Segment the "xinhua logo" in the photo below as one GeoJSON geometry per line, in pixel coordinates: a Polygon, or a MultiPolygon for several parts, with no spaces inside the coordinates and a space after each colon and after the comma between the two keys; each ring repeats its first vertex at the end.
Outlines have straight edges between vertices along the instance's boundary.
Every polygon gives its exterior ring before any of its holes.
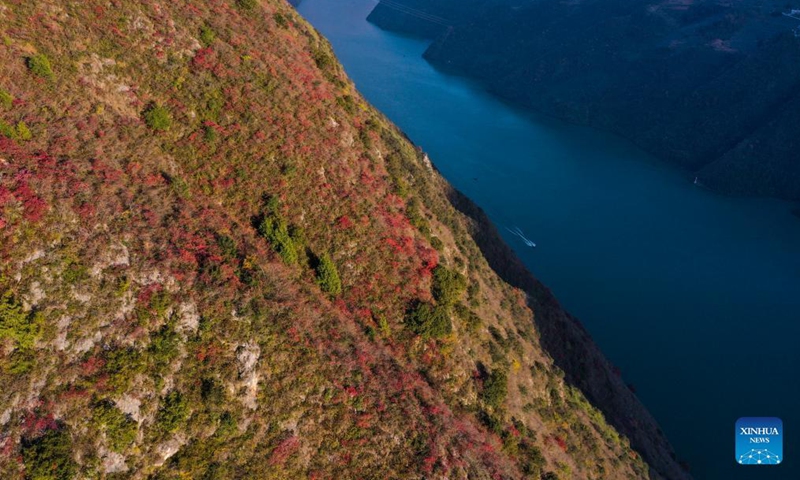
{"type": "Polygon", "coordinates": [[[783,424],[781,419],[773,417],[744,417],[738,419],[736,423],[735,443],[736,461],[742,465],[777,465],[783,462],[783,424]]]}

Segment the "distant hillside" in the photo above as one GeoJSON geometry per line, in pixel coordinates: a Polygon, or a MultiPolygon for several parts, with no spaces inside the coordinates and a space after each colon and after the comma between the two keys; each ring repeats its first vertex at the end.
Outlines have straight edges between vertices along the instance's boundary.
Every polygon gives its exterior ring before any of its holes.
{"type": "Polygon", "coordinates": [[[357,93],[323,39],[280,0],[137,1],[121,0],[66,1],[0,2],[0,341],[0,478],[385,479],[613,479],[686,477],[654,421],[577,324],[520,265],[479,210],[444,181],[425,156],[357,93]],[[630,431],[636,448],[619,430],[630,431]],[[576,385],[604,409],[599,411],[576,385]]]}
{"type": "Polygon", "coordinates": [[[689,170],[706,186],[724,193],[775,197],[800,201],[800,48],[800,40],[792,33],[800,22],[782,15],[792,7],[785,2],[725,1],[720,0],[641,2],[634,0],[584,0],[569,2],[550,0],[495,0],[491,2],[468,2],[449,0],[384,0],[368,18],[379,26],[436,39],[425,55],[435,65],[479,79],[489,90],[514,102],[572,122],[596,126],[622,135],[663,159],[689,170]]]}

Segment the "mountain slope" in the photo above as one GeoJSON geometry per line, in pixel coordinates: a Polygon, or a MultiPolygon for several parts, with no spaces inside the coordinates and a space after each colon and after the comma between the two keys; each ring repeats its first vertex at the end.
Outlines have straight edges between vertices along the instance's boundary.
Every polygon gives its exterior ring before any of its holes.
{"type": "MultiPolygon", "coordinates": [[[[641,428],[637,442],[666,478],[683,477],[656,425],[574,322],[547,320],[568,317],[544,291],[530,299],[497,275],[474,239],[497,236],[470,202],[457,196],[418,150],[356,93],[324,41],[282,1],[133,2],[125,0],[72,2],[0,2],[0,228],[0,476],[7,478],[639,478],[660,477],[565,377],[542,347],[543,338],[584,336],[573,355],[595,362],[584,367],[591,396],[610,396],[629,406],[641,428]]],[[[490,259],[515,261],[508,251],[490,259]]]]}
{"type": "Polygon", "coordinates": [[[615,132],[665,160],[692,172],[704,185],[724,193],[775,197],[800,201],[800,146],[795,134],[800,117],[796,107],[800,82],[800,41],[792,33],[798,22],[781,14],[791,7],[784,2],[724,1],[719,0],[639,2],[631,0],[583,0],[575,2],[516,0],[469,3],[451,0],[386,0],[368,18],[381,27],[436,38],[424,56],[436,65],[480,80],[490,90],[517,103],[572,122],[591,125],[615,132]]]}

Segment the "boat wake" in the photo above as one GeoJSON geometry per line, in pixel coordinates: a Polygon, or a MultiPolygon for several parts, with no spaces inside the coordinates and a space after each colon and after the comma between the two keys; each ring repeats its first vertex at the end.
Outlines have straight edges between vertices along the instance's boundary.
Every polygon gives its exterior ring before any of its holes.
{"type": "Polygon", "coordinates": [[[513,229],[506,227],[507,230],[511,233],[521,238],[525,244],[529,247],[534,248],[536,247],[536,244],[525,236],[523,232],[518,228],[520,227],[514,227],[514,229],[513,229]]]}

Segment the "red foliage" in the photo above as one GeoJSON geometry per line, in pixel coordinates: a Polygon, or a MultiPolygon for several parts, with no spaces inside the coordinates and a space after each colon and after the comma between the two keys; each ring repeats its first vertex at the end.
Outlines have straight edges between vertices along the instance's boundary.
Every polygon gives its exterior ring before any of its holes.
{"type": "Polygon", "coordinates": [[[26,435],[27,436],[38,436],[46,430],[54,430],[58,428],[58,425],[52,413],[48,413],[42,416],[35,412],[28,412],[22,422],[22,428],[26,435]]]}
{"type": "Polygon", "coordinates": [[[566,444],[565,440],[558,436],[554,436],[554,440],[559,447],[562,451],[566,452],[567,448],[567,444],[566,444]]]}
{"type": "Polygon", "coordinates": [[[342,229],[348,229],[352,228],[353,224],[352,220],[346,215],[342,215],[344,216],[339,217],[336,222],[337,226],[342,229]]]}
{"type": "Polygon", "coordinates": [[[91,376],[101,369],[105,364],[105,360],[100,357],[96,356],[91,356],[86,361],[81,364],[81,371],[84,376],[91,376]]]}
{"type": "Polygon", "coordinates": [[[299,448],[300,444],[298,437],[293,435],[283,440],[272,452],[269,459],[270,465],[283,465],[288,458],[299,448]]]}
{"type": "Polygon", "coordinates": [[[23,208],[25,217],[28,221],[35,222],[40,221],[48,207],[47,203],[41,198],[32,192],[26,184],[23,188],[18,188],[16,193],[21,196],[19,197],[23,203],[23,208]]]}

